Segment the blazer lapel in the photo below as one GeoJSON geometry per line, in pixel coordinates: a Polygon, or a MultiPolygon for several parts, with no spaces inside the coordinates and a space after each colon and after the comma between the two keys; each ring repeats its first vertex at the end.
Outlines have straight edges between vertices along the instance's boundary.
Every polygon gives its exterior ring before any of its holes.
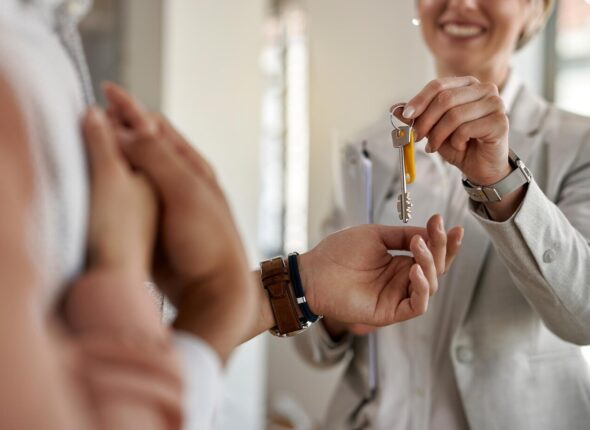
{"type": "Polygon", "coordinates": [[[548,103],[529,91],[526,87],[521,86],[509,116],[510,122],[510,131],[509,140],[510,146],[525,163],[531,162],[535,155],[540,133],[548,117],[550,111],[548,103]]]}
{"type": "Polygon", "coordinates": [[[459,189],[460,193],[455,193],[452,203],[454,207],[448,212],[453,212],[462,214],[462,219],[453,222],[453,225],[457,224],[463,226],[465,233],[462,246],[459,254],[456,258],[452,268],[446,276],[445,284],[444,288],[454,289],[455,304],[461,323],[463,322],[467,315],[470,304],[480,276],[483,264],[485,262],[490,246],[490,241],[486,233],[468,209],[468,197],[459,189]]]}

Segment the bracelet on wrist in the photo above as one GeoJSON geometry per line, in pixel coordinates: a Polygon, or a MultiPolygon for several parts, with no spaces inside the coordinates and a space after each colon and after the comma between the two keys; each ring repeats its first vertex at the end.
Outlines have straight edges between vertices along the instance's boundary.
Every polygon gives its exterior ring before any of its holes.
{"type": "Polygon", "coordinates": [[[270,302],[272,311],[277,325],[269,330],[271,334],[281,337],[294,336],[311,326],[319,317],[311,312],[305,298],[295,255],[295,263],[288,266],[280,256],[260,263],[262,283],[267,292],[270,302]],[[297,284],[297,293],[293,285],[297,284]]]}
{"type": "Polygon", "coordinates": [[[320,317],[312,312],[307,302],[299,271],[298,260],[299,253],[294,252],[294,253],[289,254],[288,259],[289,269],[291,281],[297,302],[301,310],[307,321],[314,324],[320,317]]]}

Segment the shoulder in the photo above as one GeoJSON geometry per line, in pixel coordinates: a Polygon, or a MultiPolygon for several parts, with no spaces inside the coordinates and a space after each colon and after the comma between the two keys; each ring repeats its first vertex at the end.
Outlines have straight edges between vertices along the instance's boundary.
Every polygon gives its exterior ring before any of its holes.
{"type": "Polygon", "coordinates": [[[555,117],[555,126],[561,135],[565,135],[574,138],[578,141],[588,143],[590,140],[590,117],[585,116],[557,108],[557,107],[552,106],[553,114],[555,117]]]}
{"type": "Polygon", "coordinates": [[[570,150],[581,145],[589,145],[590,137],[590,118],[561,109],[523,86],[517,98],[511,117],[511,125],[530,136],[539,133],[543,136],[545,143],[554,146],[566,147],[570,150]]]}
{"type": "Polygon", "coordinates": [[[550,114],[544,124],[545,132],[545,142],[555,148],[554,152],[562,150],[568,154],[570,169],[575,171],[579,167],[584,165],[586,170],[590,163],[590,117],[584,116],[561,109],[553,105],[550,105],[550,114]]]}

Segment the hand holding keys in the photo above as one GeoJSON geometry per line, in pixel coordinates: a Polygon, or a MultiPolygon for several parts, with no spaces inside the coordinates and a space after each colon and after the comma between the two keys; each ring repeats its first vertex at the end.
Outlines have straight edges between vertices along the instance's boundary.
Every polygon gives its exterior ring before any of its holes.
{"type": "Polygon", "coordinates": [[[407,189],[407,184],[413,183],[415,176],[414,140],[415,136],[413,127],[413,123],[409,126],[405,125],[401,126],[396,126],[394,122],[394,112],[399,108],[403,108],[405,104],[394,105],[390,112],[390,120],[394,129],[391,134],[392,137],[393,147],[399,150],[401,181],[402,188],[401,193],[398,197],[397,202],[397,209],[400,220],[404,223],[408,223],[411,218],[411,211],[412,205],[410,195],[407,189]]]}

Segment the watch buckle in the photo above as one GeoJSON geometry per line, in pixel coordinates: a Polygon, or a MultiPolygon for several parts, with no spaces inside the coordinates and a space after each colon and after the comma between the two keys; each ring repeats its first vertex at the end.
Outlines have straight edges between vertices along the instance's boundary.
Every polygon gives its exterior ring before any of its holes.
{"type": "Polygon", "coordinates": [[[495,188],[485,187],[481,187],[482,192],[485,196],[488,202],[497,202],[502,200],[502,198],[499,194],[495,188]]]}
{"type": "Polygon", "coordinates": [[[304,323],[303,322],[300,329],[295,331],[293,331],[286,333],[281,333],[278,328],[278,326],[276,326],[268,330],[268,332],[272,335],[276,337],[286,338],[289,337],[293,337],[301,333],[313,325],[313,323],[308,321],[304,323]]]}
{"type": "Polygon", "coordinates": [[[533,177],[532,173],[529,169],[523,162],[521,159],[518,159],[516,163],[516,164],[518,168],[523,174],[528,183],[530,183],[531,182],[533,177]]]}

